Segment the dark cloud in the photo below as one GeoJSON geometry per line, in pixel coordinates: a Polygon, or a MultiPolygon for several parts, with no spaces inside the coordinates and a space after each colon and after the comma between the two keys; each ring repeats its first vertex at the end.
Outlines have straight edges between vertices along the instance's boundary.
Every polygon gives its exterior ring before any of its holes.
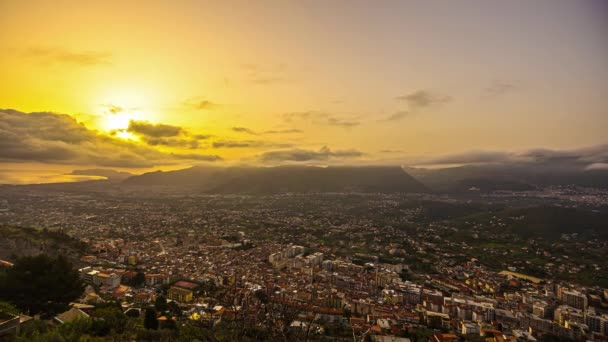
{"type": "Polygon", "coordinates": [[[380,121],[396,121],[400,120],[404,118],[410,114],[408,111],[398,111],[383,119],[379,120],[380,121]]]}
{"type": "Polygon", "coordinates": [[[446,155],[428,159],[419,165],[432,165],[455,164],[468,164],[491,163],[498,163],[510,161],[515,157],[510,153],[497,151],[469,151],[469,152],[446,155]]]}
{"type": "Polygon", "coordinates": [[[254,135],[275,134],[288,134],[301,133],[304,131],[297,129],[290,129],[274,130],[270,130],[258,132],[254,130],[244,127],[232,127],[232,130],[239,133],[244,133],[254,135]]]}
{"type": "Polygon", "coordinates": [[[217,156],[211,156],[195,154],[182,155],[178,154],[168,154],[147,146],[103,135],[87,128],[68,115],[45,112],[32,113],[28,114],[14,110],[0,110],[0,162],[36,162],[81,165],[94,165],[106,167],[148,167],[171,164],[185,160],[219,160],[217,156]]]}
{"type": "Polygon", "coordinates": [[[303,131],[299,129],[284,129],[282,130],[269,130],[264,132],[264,134],[290,134],[299,133],[303,133],[303,131]]]}
{"type": "Polygon", "coordinates": [[[213,137],[212,135],[200,134],[194,134],[193,133],[192,138],[199,140],[205,140],[213,137]]]}
{"type": "Polygon", "coordinates": [[[167,138],[159,137],[161,138],[151,137],[142,137],[142,140],[149,145],[154,146],[160,146],[175,147],[192,149],[196,149],[200,146],[199,140],[191,138],[167,138]]]}
{"type": "Polygon", "coordinates": [[[327,120],[327,124],[333,126],[348,127],[352,127],[357,126],[361,123],[357,121],[347,120],[339,118],[332,117],[328,117],[327,120]]]}
{"type": "Polygon", "coordinates": [[[184,105],[193,109],[200,110],[210,110],[214,109],[219,106],[218,104],[209,100],[202,96],[198,97],[189,98],[183,102],[184,105]]]}
{"type": "Polygon", "coordinates": [[[356,150],[340,150],[332,151],[329,147],[325,146],[318,151],[302,149],[279,150],[266,152],[261,155],[260,159],[265,162],[279,162],[290,161],[295,162],[318,161],[325,161],[333,159],[357,158],[365,155],[361,152],[356,150]]]}
{"type": "Polygon", "coordinates": [[[354,127],[360,125],[360,122],[352,118],[345,118],[333,115],[329,113],[316,111],[306,111],[302,112],[290,112],[282,114],[282,119],[287,123],[291,123],[298,120],[305,121],[309,121],[315,124],[320,125],[336,126],[340,127],[349,128],[354,127]]]}
{"type": "Polygon", "coordinates": [[[197,109],[202,110],[206,110],[214,108],[217,105],[212,102],[207,100],[201,100],[194,104],[194,107],[197,109]]]}
{"type": "Polygon", "coordinates": [[[23,55],[29,58],[35,59],[43,63],[48,64],[58,63],[82,66],[104,65],[110,63],[111,54],[107,52],[93,51],[72,51],[60,48],[47,48],[38,47],[34,48],[31,48],[25,51],[23,55]]]}
{"type": "Polygon", "coordinates": [[[220,161],[224,159],[217,155],[197,154],[188,154],[170,153],[170,157],[171,156],[177,159],[189,160],[204,161],[220,161]]]}
{"type": "Polygon", "coordinates": [[[201,140],[206,140],[210,138],[210,135],[196,134],[192,134],[182,127],[163,124],[154,124],[143,121],[131,121],[127,130],[128,131],[136,135],[144,142],[152,146],[162,146],[195,149],[199,148],[201,140]]]}
{"type": "Polygon", "coordinates": [[[435,93],[427,90],[418,90],[418,91],[397,97],[398,100],[406,102],[411,109],[420,109],[440,104],[444,104],[449,102],[453,99],[449,96],[435,93]]]}
{"type": "Polygon", "coordinates": [[[219,140],[213,142],[212,145],[215,148],[287,148],[292,146],[291,144],[277,143],[264,141],[254,140],[219,140]]]}
{"type": "Polygon", "coordinates": [[[259,134],[249,128],[243,127],[232,127],[232,130],[236,132],[243,133],[245,133],[253,135],[257,135],[259,134]]]}
{"type": "Polygon", "coordinates": [[[414,164],[421,165],[473,164],[515,164],[538,165],[561,167],[568,167],[581,169],[586,168],[596,168],[600,165],[608,163],[608,144],[603,144],[584,148],[564,150],[544,149],[532,149],[521,152],[489,151],[474,151],[463,153],[447,155],[418,161],[414,164]]]}
{"type": "Polygon", "coordinates": [[[283,113],[282,116],[283,120],[290,123],[296,120],[307,120],[314,116],[318,116],[322,113],[311,111],[306,111],[304,112],[295,112],[283,113]]]}
{"type": "Polygon", "coordinates": [[[130,121],[127,131],[139,135],[155,138],[170,137],[174,137],[183,134],[184,129],[178,126],[174,126],[165,124],[154,124],[144,121],[130,121]]]}
{"type": "Polygon", "coordinates": [[[113,114],[116,114],[121,112],[124,111],[124,108],[119,106],[113,105],[108,105],[108,111],[113,114]]]}
{"type": "Polygon", "coordinates": [[[213,148],[248,148],[255,147],[258,143],[254,141],[241,141],[223,140],[219,140],[221,141],[216,141],[212,143],[213,148]]]}

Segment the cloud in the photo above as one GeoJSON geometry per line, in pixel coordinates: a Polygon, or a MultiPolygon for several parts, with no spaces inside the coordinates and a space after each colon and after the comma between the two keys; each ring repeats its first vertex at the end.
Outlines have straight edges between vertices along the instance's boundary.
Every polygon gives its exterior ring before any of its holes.
{"type": "Polygon", "coordinates": [[[496,151],[468,151],[470,152],[459,153],[430,158],[418,163],[420,165],[435,165],[458,164],[469,164],[494,163],[507,162],[513,160],[514,156],[513,153],[496,151]]]}
{"type": "Polygon", "coordinates": [[[410,112],[406,111],[398,111],[385,118],[378,121],[396,121],[400,120],[404,118],[410,114],[410,112]]]}
{"type": "Polygon", "coordinates": [[[318,161],[326,161],[332,159],[357,158],[365,155],[362,152],[350,149],[348,150],[340,150],[332,151],[329,147],[325,146],[318,151],[302,149],[281,150],[265,152],[258,158],[265,162],[278,162],[291,161],[295,162],[318,161]]]}
{"type": "Polygon", "coordinates": [[[589,165],[584,169],[589,170],[608,170],[608,163],[594,163],[589,165]]]}
{"type": "Polygon", "coordinates": [[[164,124],[154,124],[144,121],[135,121],[131,120],[127,131],[136,135],[144,142],[152,146],[162,146],[195,149],[199,148],[201,140],[208,140],[212,135],[196,134],[192,134],[182,127],[164,124]]]}
{"type": "Polygon", "coordinates": [[[129,124],[127,131],[135,134],[140,135],[156,138],[169,137],[174,137],[180,135],[185,131],[181,127],[164,124],[154,124],[144,121],[136,121],[132,120],[129,124]]]}
{"type": "Polygon", "coordinates": [[[282,130],[269,130],[262,133],[267,134],[290,134],[299,133],[303,133],[303,131],[299,129],[284,129],[282,130]]]}
{"type": "Polygon", "coordinates": [[[166,153],[147,146],[101,134],[89,129],[69,115],[47,112],[25,113],[9,109],[0,111],[0,162],[36,162],[60,164],[85,165],[92,165],[108,167],[151,167],[157,165],[167,165],[188,160],[219,160],[219,156],[200,154],[174,154],[166,153]]]}
{"type": "Polygon", "coordinates": [[[26,50],[23,55],[29,58],[35,59],[45,64],[52,64],[57,63],[81,66],[86,66],[105,65],[110,64],[110,60],[111,54],[107,52],[97,51],[72,51],[61,48],[51,48],[35,47],[26,50]]]}
{"type": "Polygon", "coordinates": [[[203,96],[199,96],[197,97],[193,97],[186,100],[183,103],[185,106],[196,110],[210,110],[214,109],[219,106],[218,104],[207,99],[203,96]]]}
{"type": "Polygon", "coordinates": [[[283,113],[282,116],[283,121],[287,123],[292,123],[295,121],[309,121],[315,124],[319,125],[336,126],[340,127],[349,128],[354,127],[360,125],[360,122],[353,118],[347,118],[336,116],[332,114],[324,112],[314,111],[305,111],[303,112],[293,112],[283,113]]]}
{"type": "Polygon", "coordinates": [[[351,120],[347,120],[339,118],[332,117],[328,117],[327,120],[327,124],[332,126],[351,127],[357,126],[361,123],[360,122],[351,120]]]}
{"type": "Polygon", "coordinates": [[[124,111],[124,108],[119,106],[113,105],[108,105],[108,111],[113,114],[116,114],[124,111]]]}
{"type": "Polygon", "coordinates": [[[548,166],[565,168],[588,169],[601,169],[603,164],[608,164],[608,144],[603,144],[583,148],[558,150],[539,148],[516,152],[504,151],[475,151],[446,155],[438,157],[420,159],[412,163],[416,165],[437,165],[460,164],[510,164],[548,166]]]}
{"type": "Polygon", "coordinates": [[[521,88],[519,84],[515,82],[512,82],[504,80],[497,80],[492,81],[488,86],[483,89],[483,93],[485,96],[494,97],[500,96],[511,93],[519,91],[521,88]]]}
{"type": "Polygon", "coordinates": [[[303,133],[303,131],[299,129],[293,129],[271,130],[263,131],[259,132],[245,127],[232,127],[232,131],[240,133],[244,133],[252,135],[278,134],[286,134],[303,133]]]}
{"type": "Polygon", "coordinates": [[[253,135],[257,135],[259,134],[249,128],[243,127],[232,127],[232,130],[236,132],[243,133],[245,133],[253,135]]]}
{"type": "Polygon", "coordinates": [[[149,145],[154,146],[158,146],[177,147],[182,148],[195,149],[199,148],[200,144],[199,139],[185,138],[168,138],[158,137],[160,138],[152,137],[142,137],[142,140],[149,145]]]}
{"type": "Polygon", "coordinates": [[[217,155],[197,154],[192,153],[188,154],[170,153],[169,155],[177,159],[189,160],[204,161],[219,161],[223,160],[223,158],[217,155]]]}
{"type": "Polygon", "coordinates": [[[220,140],[212,142],[212,146],[215,148],[287,148],[293,146],[290,144],[269,142],[265,141],[249,140],[220,140]]]}
{"type": "Polygon", "coordinates": [[[450,96],[434,93],[427,90],[418,90],[418,91],[400,96],[397,97],[398,100],[406,102],[411,109],[421,109],[436,105],[443,104],[450,102],[452,99],[450,96]]]}

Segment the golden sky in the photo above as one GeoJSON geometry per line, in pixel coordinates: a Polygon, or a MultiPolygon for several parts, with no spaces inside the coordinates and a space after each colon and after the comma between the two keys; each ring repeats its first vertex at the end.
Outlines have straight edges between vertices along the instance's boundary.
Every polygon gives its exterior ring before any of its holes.
{"type": "Polygon", "coordinates": [[[339,164],[408,164],[471,151],[511,153],[535,148],[570,149],[606,144],[608,77],[608,10],[604,1],[437,1],[180,1],[0,1],[0,108],[13,111],[0,111],[0,157],[7,182],[19,181],[15,170],[67,170],[86,167],[103,167],[143,171],[183,167],[203,162],[219,164],[280,164],[284,163],[339,164]],[[49,115],[31,116],[31,112],[44,112],[49,115]],[[61,131],[61,137],[47,133],[61,131]]]}

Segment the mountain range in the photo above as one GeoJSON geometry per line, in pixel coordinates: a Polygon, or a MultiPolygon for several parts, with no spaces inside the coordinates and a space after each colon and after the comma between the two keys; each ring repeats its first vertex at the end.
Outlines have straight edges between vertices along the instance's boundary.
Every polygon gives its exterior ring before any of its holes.
{"type": "Polygon", "coordinates": [[[388,193],[401,192],[406,193],[429,192],[428,188],[405,172],[401,167],[393,166],[355,167],[323,167],[301,166],[261,167],[210,167],[197,166],[186,169],[165,172],[161,171],[146,173],[125,179],[121,184],[125,186],[162,186],[185,187],[203,192],[228,194],[232,193],[263,194],[294,192],[381,192],[388,193]]]}

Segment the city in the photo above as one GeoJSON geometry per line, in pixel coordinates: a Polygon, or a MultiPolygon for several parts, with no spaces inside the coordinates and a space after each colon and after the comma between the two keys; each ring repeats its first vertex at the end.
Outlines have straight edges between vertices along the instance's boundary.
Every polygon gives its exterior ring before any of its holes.
{"type": "Polygon", "coordinates": [[[139,0],[0,0],[0,301],[0,342],[608,342],[608,61],[608,0],[139,0]]]}
{"type": "Polygon", "coordinates": [[[551,239],[541,236],[524,238],[509,230],[511,220],[522,220],[522,216],[501,218],[502,207],[522,196],[531,203],[551,204],[568,211],[569,207],[605,208],[608,191],[566,188],[522,193],[506,191],[484,195],[451,196],[427,194],[285,194],[268,196],[171,194],[147,194],[140,192],[54,192],[41,186],[3,187],[1,225],[56,228],[82,243],[73,258],[81,278],[88,287],[73,308],[93,310],[95,302],[115,301],[121,304],[123,311],[142,310],[162,297],[180,309],[169,317],[179,323],[191,321],[213,326],[237,318],[260,325],[260,306],[276,303],[295,310],[288,323],[318,338],[347,338],[352,335],[381,341],[429,338],[439,341],[482,338],[534,340],[543,333],[578,340],[584,337],[602,340],[607,337],[608,278],[604,275],[607,268],[608,242],[601,235],[593,239],[579,239],[576,233],[564,233],[551,239]],[[485,222],[461,222],[460,217],[471,217],[473,212],[486,210],[490,205],[496,213],[485,222]]]}

